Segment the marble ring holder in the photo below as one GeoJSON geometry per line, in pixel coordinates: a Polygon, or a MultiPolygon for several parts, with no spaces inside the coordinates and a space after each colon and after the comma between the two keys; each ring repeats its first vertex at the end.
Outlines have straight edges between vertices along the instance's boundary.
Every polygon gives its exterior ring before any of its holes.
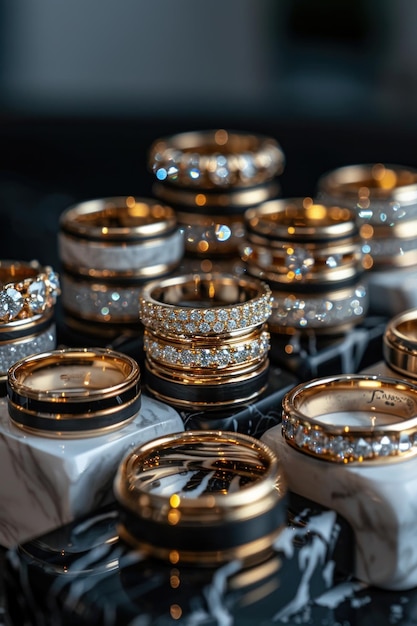
{"type": "Polygon", "coordinates": [[[117,324],[138,323],[138,299],[141,288],[148,280],[167,275],[178,267],[184,253],[183,234],[177,224],[177,218],[172,208],[152,199],[128,196],[104,198],[88,201],[69,207],[61,216],[58,236],[59,254],[63,268],[62,277],[62,300],[65,313],[72,317],[90,322],[97,322],[117,324]]]}
{"type": "Polygon", "coordinates": [[[173,564],[192,563],[202,566],[211,566],[237,558],[254,561],[269,550],[286,522],[286,485],[279,460],[268,446],[250,436],[226,431],[186,431],[149,442],[133,450],[120,465],[114,483],[114,489],[120,512],[120,536],[130,545],[173,564]]]}
{"type": "Polygon", "coordinates": [[[273,427],[262,439],[280,455],[291,491],[334,510],[347,520],[355,533],[355,577],[369,584],[386,589],[406,590],[417,585],[416,512],[415,495],[417,491],[417,387],[408,381],[387,377],[360,374],[315,379],[296,386],[283,397],[283,426],[273,427]]]}
{"type": "Polygon", "coordinates": [[[8,371],[7,386],[7,397],[0,402],[0,477],[0,497],[3,504],[0,514],[0,545],[9,546],[56,528],[106,503],[113,501],[112,482],[119,463],[129,449],[157,436],[183,429],[182,419],[174,409],[140,393],[140,368],[134,359],[113,350],[97,348],[69,348],[31,355],[15,363],[8,371]]]}

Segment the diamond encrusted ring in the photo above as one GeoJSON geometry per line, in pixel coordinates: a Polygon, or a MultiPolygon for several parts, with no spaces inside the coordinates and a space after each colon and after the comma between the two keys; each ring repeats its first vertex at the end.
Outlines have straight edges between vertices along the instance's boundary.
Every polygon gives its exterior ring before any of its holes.
{"type": "Polygon", "coordinates": [[[282,172],[285,162],[283,151],[275,139],[256,134],[218,129],[208,131],[180,133],[166,138],[159,138],[151,145],[149,153],[149,166],[158,181],[164,181],[185,187],[198,187],[204,189],[252,186],[266,182],[282,172]]]}
{"type": "Polygon", "coordinates": [[[417,455],[417,386],[406,381],[386,377],[362,375],[346,375],[338,377],[327,377],[316,379],[296,386],[283,397],[283,413],[282,430],[285,442],[300,451],[327,461],[339,463],[387,462],[417,455]]]}
{"type": "Polygon", "coordinates": [[[140,299],[140,318],[144,326],[163,336],[174,337],[189,337],[238,335],[265,324],[271,313],[271,290],[267,284],[256,279],[241,278],[224,274],[192,274],[151,282],[144,286],[140,299]]]}
{"type": "Polygon", "coordinates": [[[0,323],[4,324],[19,319],[23,319],[37,315],[53,307],[60,292],[60,288],[58,274],[49,266],[42,267],[38,261],[25,262],[15,261],[0,261],[0,323]]]}

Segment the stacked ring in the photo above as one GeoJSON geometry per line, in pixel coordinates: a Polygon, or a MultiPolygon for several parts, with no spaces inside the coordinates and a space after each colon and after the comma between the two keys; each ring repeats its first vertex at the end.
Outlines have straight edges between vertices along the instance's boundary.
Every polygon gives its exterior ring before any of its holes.
{"type": "Polygon", "coordinates": [[[188,563],[211,566],[237,558],[254,560],[265,555],[284,526],[286,519],[286,484],[278,459],[266,445],[250,436],[223,431],[187,431],[151,441],[134,450],[120,464],[114,483],[114,490],[120,511],[119,535],[130,545],[173,564],[188,563]]]}
{"type": "Polygon", "coordinates": [[[267,384],[268,370],[269,333],[265,328],[271,312],[271,291],[266,284],[255,279],[241,278],[224,274],[195,274],[175,277],[149,283],[143,288],[140,299],[140,318],[145,328],[144,336],[146,383],[150,392],[158,398],[179,407],[202,407],[215,410],[219,408],[253,401],[262,393],[267,384]]]}
{"type": "Polygon", "coordinates": [[[244,234],[243,214],[246,209],[276,196],[281,192],[276,177],[283,172],[285,158],[280,146],[273,138],[243,132],[219,129],[199,132],[187,132],[155,140],[149,149],[149,166],[156,178],[153,190],[155,196],[173,206],[185,235],[185,251],[200,256],[208,254],[224,256],[235,254],[244,234]]]}
{"type": "Polygon", "coordinates": [[[7,383],[8,411],[13,424],[31,433],[50,437],[74,437],[97,436],[120,428],[133,419],[138,413],[141,403],[140,370],[135,360],[121,353],[106,349],[68,348],[29,356],[17,362],[8,371],[7,383]]]}
{"type": "Polygon", "coordinates": [[[341,167],[322,176],[318,181],[318,195],[325,202],[335,202],[351,208],[356,212],[368,268],[375,270],[396,267],[406,267],[416,264],[416,252],[415,235],[417,231],[417,170],[397,165],[376,164],[356,165],[341,167]]]}
{"type": "Polygon", "coordinates": [[[63,266],[62,285],[62,301],[67,323],[71,326],[95,324],[94,333],[106,335],[112,325],[120,331],[120,325],[138,325],[138,300],[141,287],[149,280],[169,274],[179,266],[184,252],[184,241],[173,209],[154,200],[126,196],[87,201],[68,208],[60,217],[59,246],[60,258],[63,266]]]}
{"type": "Polygon", "coordinates": [[[267,202],[246,211],[246,241],[241,247],[241,258],[249,275],[267,282],[272,290],[273,300],[272,311],[269,321],[269,327],[272,333],[286,332],[289,328],[330,334],[339,333],[359,323],[367,312],[369,299],[363,279],[364,270],[360,236],[354,213],[350,210],[342,207],[314,203],[311,198],[291,198],[267,202]]]}

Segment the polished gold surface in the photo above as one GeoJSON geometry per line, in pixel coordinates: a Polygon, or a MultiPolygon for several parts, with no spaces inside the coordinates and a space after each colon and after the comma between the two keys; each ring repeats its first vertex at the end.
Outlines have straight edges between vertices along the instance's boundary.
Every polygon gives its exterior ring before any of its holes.
{"type": "Polygon", "coordinates": [[[169,560],[192,561],[204,564],[249,556],[255,548],[263,550],[270,546],[279,529],[278,523],[271,533],[264,536],[259,533],[252,541],[236,541],[234,546],[208,550],[203,544],[198,550],[188,550],[184,547],[162,545],[160,532],[164,526],[185,529],[189,537],[203,526],[208,534],[214,533],[213,538],[221,539],[222,528],[232,523],[256,523],[260,516],[270,514],[286,494],[286,483],[278,459],[268,446],[248,435],[223,431],[187,431],[155,439],[133,450],[120,464],[114,483],[114,491],[117,499],[133,516],[155,525],[155,541],[143,544],[143,538],[134,536],[121,525],[121,536],[133,545],[142,547],[156,556],[169,560]],[[187,489],[187,480],[195,481],[194,489],[187,489]]]}
{"type": "Polygon", "coordinates": [[[129,388],[140,376],[138,364],[133,358],[113,350],[102,348],[66,348],[30,356],[16,363],[9,369],[8,383],[12,391],[20,396],[48,402],[52,413],[55,401],[66,402],[78,402],[92,401],[114,396],[129,388]]]}
{"type": "Polygon", "coordinates": [[[417,379],[417,309],[413,308],[397,315],[390,320],[387,325],[383,337],[383,352],[384,358],[387,364],[401,375],[413,379],[417,379]]]}
{"type": "Polygon", "coordinates": [[[295,197],[268,201],[256,207],[248,209],[245,213],[245,220],[248,231],[261,236],[266,236],[273,240],[296,241],[300,243],[304,241],[319,241],[324,239],[327,241],[344,237],[357,236],[357,227],[354,212],[342,206],[330,206],[318,203],[311,198],[295,197]]]}
{"type": "Polygon", "coordinates": [[[172,208],[152,199],[132,196],[123,196],[98,199],[80,203],[73,206],[64,211],[60,219],[60,228],[76,237],[100,239],[104,242],[115,239],[128,240],[132,238],[137,239],[160,236],[172,230],[176,225],[176,216],[172,208]]]}

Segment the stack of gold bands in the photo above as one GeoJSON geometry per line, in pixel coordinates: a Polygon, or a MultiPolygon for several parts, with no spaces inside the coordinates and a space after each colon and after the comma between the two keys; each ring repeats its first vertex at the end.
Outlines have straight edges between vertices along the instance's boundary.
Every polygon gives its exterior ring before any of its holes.
{"type": "Polygon", "coordinates": [[[210,566],[236,559],[243,559],[255,562],[267,553],[286,522],[286,482],[279,460],[267,445],[249,436],[225,431],[188,431],[156,439],[133,450],[120,465],[114,483],[114,492],[120,508],[120,536],[131,545],[155,557],[164,559],[172,564],[187,563],[210,566]]]}
{"type": "Polygon", "coordinates": [[[121,326],[138,325],[138,299],[141,286],[149,280],[168,274],[178,267],[184,253],[183,235],[177,225],[177,220],[173,209],[154,200],[129,196],[94,200],[78,204],[66,210],[61,216],[60,222],[59,243],[60,258],[63,266],[62,279],[62,301],[67,325],[96,334],[120,332],[121,326]]]}
{"type": "Polygon", "coordinates": [[[318,182],[318,194],[323,201],[341,204],[355,210],[362,240],[366,267],[373,270],[410,267],[417,265],[417,170],[399,165],[385,165],[378,163],[374,164],[345,166],[323,175],[318,182]]]}
{"type": "Polygon", "coordinates": [[[15,261],[0,261],[0,390],[5,393],[5,385],[8,368],[20,359],[32,354],[56,348],[56,336],[54,311],[57,297],[60,292],[59,279],[57,274],[48,266],[43,267],[36,261],[29,262],[15,261]]]}
{"type": "Polygon", "coordinates": [[[140,299],[140,318],[145,328],[144,335],[146,378],[147,387],[154,396],[176,407],[189,408],[219,409],[254,401],[266,388],[269,366],[268,354],[269,346],[269,335],[266,325],[271,312],[271,292],[266,284],[256,279],[238,278],[224,274],[196,274],[181,276],[150,282],[143,288],[140,299]]]}
{"type": "Polygon", "coordinates": [[[238,245],[244,235],[243,213],[249,207],[277,196],[280,190],[277,177],[284,169],[284,156],[280,146],[273,138],[242,132],[219,129],[207,131],[182,133],[154,141],[149,152],[149,165],[156,178],[153,190],[155,197],[173,206],[185,235],[185,254],[201,256],[228,256],[237,254],[238,245]]]}
{"type": "Polygon", "coordinates": [[[246,240],[240,251],[248,274],[267,282],[272,289],[273,299],[272,312],[269,322],[269,330],[278,333],[295,329],[330,334],[339,333],[359,323],[365,315],[368,307],[368,297],[366,285],[363,281],[363,256],[358,229],[353,212],[345,208],[314,203],[311,198],[293,198],[270,201],[248,210],[245,214],[246,228],[246,240]]]}

